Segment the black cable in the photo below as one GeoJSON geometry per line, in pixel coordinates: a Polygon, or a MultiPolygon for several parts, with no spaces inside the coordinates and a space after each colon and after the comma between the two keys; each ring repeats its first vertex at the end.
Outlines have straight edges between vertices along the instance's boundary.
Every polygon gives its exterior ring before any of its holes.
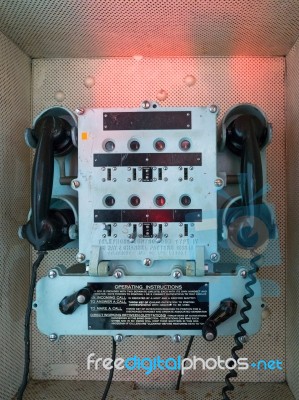
{"type": "MultiPolygon", "coordinates": [[[[259,267],[257,263],[262,257],[261,255],[257,255],[249,262],[252,268],[248,271],[248,275],[251,279],[244,285],[248,293],[243,296],[243,302],[245,305],[240,311],[241,318],[238,322],[237,326],[240,331],[235,334],[234,338],[236,345],[232,348],[231,353],[234,360],[238,361],[239,358],[236,352],[243,349],[243,344],[239,339],[247,334],[243,326],[243,325],[249,322],[249,318],[246,314],[252,307],[251,303],[248,300],[254,296],[254,292],[251,287],[256,283],[256,279],[255,275],[258,271],[259,267]]],[[[227,393],[229,391],[234,391],[234,386],[229,379],[237,377],[237,373],[233,368],[225,377],[226,386],[223,388],[222,392],[223,400],[230,400],[227,393]]]]}
{"type": "MultiPolygon", "coordinates": [[[[189,353],[193,342],[194,336],[190,336],[190,337],[186,351],[184,357],[184,359],[188,358],[189,353]]],[[[180,370],[177,381],[175,390],[179,390],[182,376],[181,368],[180,370]]]]}
{"type": "Polygon", "coordinates": [[[112,337],[112,368],[110,369],[109,376],[105,389],[104,394],[103,392],[102,400],[106,400],[110,387],[112,382],[114,371],[114,366],[116,355],[116,343],[114,339],[114,337],[112,337]]]}
{"type": "Polygon", "coordinates": [[[32,308],[33,299],[35,287],[36,286],[37,270],[46,253],[45,251],[41,252],[37,252],[38,256],[36,260],[32,266],[32,272],[30,285],[29,290],[27,307],[25,317],[25,325],[24,323],[25,329],[24,335],[25,351],[25,355],[23,375],[22,382],[18,389],[17,396],[17,400],[22,400],[24,392],[25,392],[28,380],[30,361],[30,323],[32,308]]]}

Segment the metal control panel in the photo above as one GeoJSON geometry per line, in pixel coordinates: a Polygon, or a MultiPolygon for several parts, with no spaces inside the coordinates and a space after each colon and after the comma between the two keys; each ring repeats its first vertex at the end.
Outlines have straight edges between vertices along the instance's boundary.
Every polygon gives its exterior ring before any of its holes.
{"type": "Polygon", "coordinates": [[[79,252],[76,260],[87,263],[90,275],[108,275],[108,270],[121,266],[128,275],[168,275],[175,266],[181,268],[189,276],[204,275],[205,263],[218,260],[217,243],[217,190],[219,186],[215,185],[216,175],[216,123],[217,107],[160,108],[155,104],[147,109],[85,109],[83,114],[78,116],[78,178],[73,181],[73,188],[78,191],[79,209],[79,252]]]}

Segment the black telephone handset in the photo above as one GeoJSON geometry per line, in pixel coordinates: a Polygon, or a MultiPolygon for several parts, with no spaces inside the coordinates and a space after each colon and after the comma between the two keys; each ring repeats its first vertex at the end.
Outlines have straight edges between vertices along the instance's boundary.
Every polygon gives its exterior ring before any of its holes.
{"type": "Polygon", "coordinates": [[[241,157],[240,182],[240,187],[241,197],[233,206],[227,216],[228,235],[230,239],[235,245],[244,249],[254,249],[262,245],[269,237],[269,231],[272,226],[272,218],[268,208],[263,202],[263,173],[260,149],[265,145],[267,138],[267,130],[256,116],[248,114],[239,116],[228,126],[227,131],[226,145],[231,151],[241,157]]]}
{"type": "Polygon", "coordinates": [[[72,211],[68,209],[63,210],[50,208],[53,184],[54,166],[54,157],[63,156],[69,153],[73,147],[71,135],[71,125],[65,120],[58,117],[48,115],[40,118],[36,123],[33,133],[35,139],[37,143],[32,172],[31,191],[31,215],[29,221],[22,227],[21,231],[22,237],[27,239],[33,245],[36,250],[41,251],[54,250],[59,248],[71,241],[68,233],[70,225],[74,224],[74,216],[72,211]]]}

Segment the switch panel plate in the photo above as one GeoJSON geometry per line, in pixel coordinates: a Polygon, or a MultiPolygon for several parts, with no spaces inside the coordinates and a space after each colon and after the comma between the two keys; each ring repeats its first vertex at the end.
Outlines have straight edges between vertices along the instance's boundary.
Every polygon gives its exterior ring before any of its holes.
{"type": "Polygon", "coordinates": [[[184,267],[187,259],[196,262],[195,274],[203,276],[205,264],[212,254],[217,252],[217,188],[214,184],[216,177],[216,113],[210,112],[209,107],[165,108],[161,109],[157,105],[156,109],[87,109],[78,118],[78,180],[81,185],[77,188],[79,201],[79,253],[83,253],[90,266],[90,275],[98,274],[98,264],[104,260],[112,261],[114,266],[122,265],[128,275],[168,275],[174,265],[184,267]],[[144,265],[144,259],[150,259],[150,266],[144,265]]]}

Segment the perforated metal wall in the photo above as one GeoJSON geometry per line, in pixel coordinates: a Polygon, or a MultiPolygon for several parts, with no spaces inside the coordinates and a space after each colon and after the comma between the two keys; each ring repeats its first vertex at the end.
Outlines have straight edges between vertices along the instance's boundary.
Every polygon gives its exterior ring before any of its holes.
{"type": "Polygon", "coordinates": [[[21,52],[13,43],[0,33],[0,178],[1,182],[0,201],[0,301],[0,342],[1,352],[0,375],[0,399],[9,399],[16,391],[21,380],[23,365],[23,334],[24,319],[29,279],[29,267],[30,261],[28,244],[19,240],[17,234],[18,227],[27,217],[29,202],[30,185],[29,180],[30,172],[29,157],[30,153],[23,140],[23,133],[25,128],[30,122],[30,98],[31,64],[30,59],[21,52]]]}
{"type": "MultiPolygon", "coordinates": [[[[221,398],[222,383],[207,383],[189,382],[182,385],[180,391],[157,389],[140,389],[131,382],[129,383],[113,382],[108,397],[109,400],[204,400],[217,400],[221,398]]],[[[100,398],[105,386],[105,382],[83,381],[72,382],[68,381],[31,381],[23,399],[25,400],[40,399],[63,400],[80,399],[84,395],[84,400],[92,400],[100,398]]],[[[285,383],[262,383],[258,385],[254,383],[237,383],[235,393],[230,394],[231,400],[247,400],[251,399],[268,400],[295,400],[288,387],[285,383]]]]}
{"type": "Polygon", "coordinates": [[[124,57],[139,54],[150,57],[187,56],[232,56],[236,55],[255,56],[269,56],[286,55],[299,36],[299,4],[297,0],[235,0],[106,0],[53,0],[49,2],[42,0],[5,0],[0,2],[0,29],[27,53],[34,58],[73,57],[124,57]]]}
{"type": "MultiPolygon", "coordinates": [[[[74,110],[77,106],[96,107],[136,107],[145,99],[156,99],[157,92],[161,89],[167,91],[169,97],[160,105],[171,106],[189,106],[206,105],[216,103],[221,107],[221,117],[228,108],[239,102],[249,102],[259,105],[265,112],[273,125],[273,140],[267,151],[269,192],[268,201],[275,204],[280,239],[278,251],[270,247],[268,265],[260,270],[259,278],[273,280],[276,285],[269,283],[265,285],[267,297],[264,299],[271,314],[265,319],[260,333],[251,338],[245,349],[241,354],[253,361],[261,359],[280,359],[285,364],[285,203],[285,95],[284,79],[285,67],[284,58],[195,58],[149,59],[137,60],[130,58],[120,59],[76,59],[33,60],[33,116],[37,115],[42,109],[58,104],[54,97],[57,91],[63,91],[66,97],[61,104],[74,110]],[[191,74],[198,80],[194,86],[188,87],[184,82],[184,77],[191,74]],[[95,85],[88,89],[84,84],[84,79],[88,76],[94,77],[95,85]]],[[[32,374],[34,379],[52,379],[105,380],[108,375],[102,371],[86,370],[86,358],[92,351],[100,357],[109,357],[111,353],[111,338],[64,337],[57,343],[50,343],[46,336],[41,335],[33,324],[33,344],[32,351],[33,369],[32,374]]],[[[117,355],[124,358],[135,354],[140,357],[150,357],[158,355],[165,358],[184,354],[187,343],[186,337],[181,344],[174,345],[169,338],[153,339],[133,337],[127,339],[117,347],[117,355]]],[[[173,388],[177,373],[173,372],[154,372],[147,376],[142,371],[131,373],[122,370],[115,374],[115,380],[136,381],[141,386],[161,386],[165,388],[173,388]]],[[[233,338],[220,338],[208,345],[200,338],[196,338],[190,354],[205,358],[221,356],[226,359],[230,356],[230,350],[234,343],[233,338]]],[[[47,270],[57,264],[72,265],[75,261],[76,250],[61,250],[49,253],[40,269],[40,276],[46,274],[47,270]]],[[[247,371],[240,371],[239,381],[284,381],[286,371],[262,371],[252,368],[247,371]]],[[[222,370],[206,371],[197,370],[187,373],[184,380],[215,381],[223,381],[224,375],[222,370]]]]}
{"type": "Polygon", "coordinates": [[[298,262],[299,256],[298,236],[299,232],[299,217],[298,208],[299,188],[298,173],[299,159],[298,155],[299,147],[299,137],[298,133],[299,125],[298,100],[299,92],[299,82],[298,78],[299,74],[299,41],[298,41],[287,57],[287,62],[286,66],[287,74],[286,86],[287,100],[286,114],[287,120],[287,167],[288,219],[287,223],[288,229],[288,241],[287,252],[288,256],[287,293],[287,378],[290,386],[296,398],[299,398],[299,388],[298,384],[299,366],[298,334],[299,326],[298,314],[299,306],[299,278],[298,274],[299,270],[298,262]]]}

